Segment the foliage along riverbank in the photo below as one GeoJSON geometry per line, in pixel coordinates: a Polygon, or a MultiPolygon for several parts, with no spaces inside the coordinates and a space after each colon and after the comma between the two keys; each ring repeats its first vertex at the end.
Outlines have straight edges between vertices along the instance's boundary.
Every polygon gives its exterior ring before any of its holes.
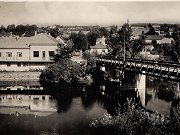
{"type": "Polygon", "coordinates": [[[73,84],[76,84],[79,78],[83,77],[83,76],[85,73],[85,67],[82,66],[78,63],[74,62],[67,58],[64,58],[54,64],[53,64],[43,71],[42,72],[40,76],[40,82],[42,86],[46,89],[52,88],[52,86],[56,87],[60,89],[70,89],[73,84]]]}
{"type": "Polygon", "coordinates": [[[168,117],[157,113],[152,113],[148,112],[141,108],[137,106],[132,102],[128,101],[124,110],[123,111],[119,109],[117,111],[117,115],[113,116],[109,115],[111,114],[106,113],[103,117],[96,120],[91,123],[90,126],[98,132],[98,134],[110,135],[178,135],[180,131],[180,106],[177,107],[172,109],[172,115],[168,117]]]}
{"type": "Polygon", "coordinates": [[[74,53],[73,46],[72,44],[69,44],[65,46],[61,45],[60,44],[57,50],[57,54],[54,57],[55,63],[51,65],[47,68],[41,72],[40,79],[40,83],[43,87],[45,89],[53,89],[66,91],[71,90],[74,86],[79,85],[79,82],[83,82],[83,81],[87,83],[92,82],[92,80],[90,76],[87,76],[88,73],[89,75],[89,71],[94,67],[95,61],[95,57],[92,57],[90,53],[88,52],[83,52],[83,55],[81,59],[84,59],[84,63],[79,63],[71,59],[74,53]]]}

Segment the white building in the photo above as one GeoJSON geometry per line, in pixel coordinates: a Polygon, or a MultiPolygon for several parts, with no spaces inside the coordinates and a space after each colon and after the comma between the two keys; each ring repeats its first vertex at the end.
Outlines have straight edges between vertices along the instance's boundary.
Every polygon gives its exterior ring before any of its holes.
{"type": "Polygon", "coordinates": [[[157,44],[170,44],[174,42],[173,38],[167,38],[161,35],[147,35],[145,39],[145,42],[148,44],[152,44],[153,41],[156,41],[157,44]]]}
{"type": "Polygon", "coordinates": [[[165,37],[164,36],[158,35],[147,35],[145,39],[145,42],[148,44],[152,44],[152,41],[156,41],[157,44],[161,44],[161,40],[165,37]]]}
{"type": "Polygon", "coordinates": [[[104,36],[102,38],[98,38],[96,41],[96,45],[94,46],[90,46],[90,53],[94,53],[100,55],[100,54],[104,54],[108,53],[108,51],[105,41],[106,40],[104,36]]]}
{"type": "Polygon", "coordinates": [[[165,37],[161,40],[161,44],[170,44],[174,42],[174,39],[172,38],[165,38],[165,37]]]}
{"type": "Polygon", "coordinates": [[[22,71],[35,70],[39,70],[43,69],[48,65],[53,62],[51,59],[53,55],[54,55],[57,48],[58,42],[58,41],[49,35],[41,33],[41,34],[36,35],[31,37],[1,37],[0,40],[0,71],[22,71]]]}

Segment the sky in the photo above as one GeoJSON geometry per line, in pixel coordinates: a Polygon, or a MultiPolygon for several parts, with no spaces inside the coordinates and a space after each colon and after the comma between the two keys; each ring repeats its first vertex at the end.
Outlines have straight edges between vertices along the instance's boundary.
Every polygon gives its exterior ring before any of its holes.
{"type": "Polygon", "coordinates": [[[29,2],[21,2],[23,1],[18,2],[12,1],[14,2],[6,2],[0,1],[0,25],[6,26],[10,24],[36,24],[40,26],[51,25],[55,24],[64,25],[98,25],[102,26],[115,25],[121,25],[129,19],[130,23],[180,23],[180,2],[176,1],[176,2],[134,2],[111,1],[107,2],[99,2],[95,1],[91,2],[82,2],[78,1],[70,2],[55,1],[53,2],[49,1],[29,2]]]}

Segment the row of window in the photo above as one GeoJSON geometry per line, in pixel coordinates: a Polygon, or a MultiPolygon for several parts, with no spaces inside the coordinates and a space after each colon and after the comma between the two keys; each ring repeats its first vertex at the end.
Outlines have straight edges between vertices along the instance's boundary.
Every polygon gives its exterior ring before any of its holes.
{"type": "MultiPolygon", "coordinates": [[[[12,52],[6,52],[6,56],[8,57],[12,57],[12,52]]],[[[17,52],[17,57],[22,57],[22,52],[17,52]]],[[[0,51],[0,57],[2,57],[2,53],[0,51]]]]}
{"type": "MultiPolygon", "coordinates": [[[[33,57],[39,57],[39,51],[33,51],[33,57]]],[[[55,56],[53,55],[55,54],[54,51],[49,51],[49,57],[55,56]]],[[[46,57],[46,52],[44,51],[42,51],[42,57],[46,57]]]]}
{"type": "MultiPolygon", "coordinates": [[[[17,67],[21,67],[22,64],[25,68],[26,67],[28,66],[28,63],[23,63],[23,64],[19,62],[18,64],[17,62],[17,67]]],[[[7,63],[7,67],[11,67],[11,63],[7,63]]]]}
{"type": "MultiPolygon", "coordinates": [[[[33,57],[39,57],[39,51],[33,51],[33,57]]],[[[12,57],[12,52],[6,52],[6,56],[8,57],[12,57]]],[[[49,51],[49,57],[55,56],[54,55],[54,51],[49,51]]],[[[17,57],[22,57],[22,52],[17,52],[17,57]]],[[[46,52],[44,51],[42,51],[42,57],[46,57],[46,52]]],[[[2,57],[1,51],[0,53],[0,57],[2,57]]]]}

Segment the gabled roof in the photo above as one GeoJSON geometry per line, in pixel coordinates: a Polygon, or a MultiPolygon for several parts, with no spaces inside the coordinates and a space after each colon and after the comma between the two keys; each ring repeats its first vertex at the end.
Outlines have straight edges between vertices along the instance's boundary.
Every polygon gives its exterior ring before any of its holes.
{"type": "Polygon", "coordinates": [[[107,49],[107,47],[101,43],[99,43],[94,46],[90,46],[90,49],[107,49]]]}
{"type": "Polygon", "coordinates": [[[159,35],[147,35],[145,39],[146,40],[162,40],[164,37],[165,36],[159,35]]]}
{"type": "Polygon", "coordinates": [[[1,50],[2,48],[6,49],[4,48],[21,49],[19,48],[24,49],[29,48],[29,45],[47,46],[57,45],[58,43],[58,41],[54,38],[49,35],[42,33],[35,36],[29,37],[12,37],[14,36],[8,37],[0,37],[0,46],[1,50]]]}

